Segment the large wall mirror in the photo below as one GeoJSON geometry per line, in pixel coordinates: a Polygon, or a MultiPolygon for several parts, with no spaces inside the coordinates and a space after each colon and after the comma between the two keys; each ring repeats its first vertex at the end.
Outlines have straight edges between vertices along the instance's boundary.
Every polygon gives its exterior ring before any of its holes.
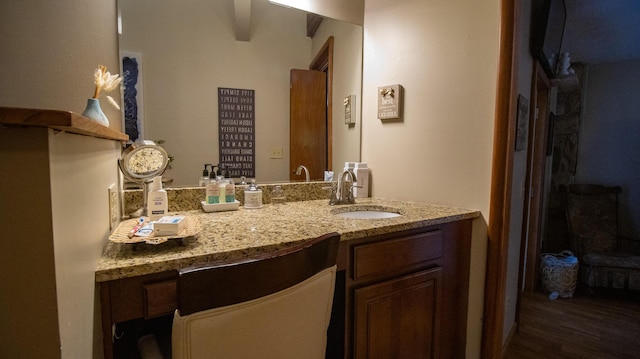
{"type": "Polygon", "coordinates": [[[308,134],[308,136],[324,136],[331,140],[332,155],[330,162],[335,171],[341,170],[345,161],[360,161],[362,57],[362,27],[324,17],[312,37],[307,36],[307,13],[300,10],[279,6],[264,0],[250,0],[250,18],[237,19],[236,0],[119,0],[121,31],[119,42],[121,54],[135,57],[139,63],[137,94],[138,109],[141,119],[140,130],[145,140],[164,140],[163,146],[173,159],[165,175],[173,177],[173,186],[191,186],[197,184],[205,163],[219,163],[217,88],[251,89],[255,91],[255,178],[260,183],[286,181],[290,179],[289,147],[290,69],[307,69],[330,36],[334,37],[332,96],[332,125],[330,134],[308,134]],[[344,98],[355,94],[356,104],[351,104],[356,124],[345,124],[344,98]],[[238,40],[238,25],[248,31],[248,40],[238,40]],[[273,158],[272,148],[282,148],[282,158],[273,158]]]}

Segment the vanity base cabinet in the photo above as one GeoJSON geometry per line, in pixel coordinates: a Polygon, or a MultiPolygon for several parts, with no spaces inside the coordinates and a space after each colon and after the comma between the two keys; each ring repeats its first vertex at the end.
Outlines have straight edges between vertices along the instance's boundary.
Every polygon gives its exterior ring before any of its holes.
{"type": "Polygon", "coordinates": [[[429,270],[422,271],[395,279],[357,289],[355,291],[354,335],[355,339],[354,358],[360,359],[393,358],[432,358],[437,357],[438,349],[439,322],[438,313],[440,308],[441,294],[441,267],[429,270]]]}
{"type": "MultiPolygon", "coordinates": [[[[431,358],[465,358],[471,228],[471,219],[340,242],[338,257],[338,269],[330,327],[328,332],[326,359],[370,358],[394,359],[431,358]]],[[[169,271],[109,281],[100,283],[101,290],[104,352],[106,358],[137,358],[136,341],[149,327],[165,326],[170,329],[171,316],[176,307],[176,289],[177,271],[169,271]]],[[[170,342],[170,334],[162,339],[170,342]]]]}
{"type": "Polygon", "coordinates": [[[345,358],[389,359],[394,358],[465,358],[471,230],[471,219],[355,240],[348,244],[346,263],[345,304],[345,358]]]}

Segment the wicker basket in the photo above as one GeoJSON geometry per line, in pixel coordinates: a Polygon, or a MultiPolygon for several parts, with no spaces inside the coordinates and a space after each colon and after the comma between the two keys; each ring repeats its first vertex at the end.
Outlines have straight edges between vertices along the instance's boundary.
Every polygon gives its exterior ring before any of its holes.
{"type": "Polygon", "coordinates": [[[543,289],[550,293],[557,292],[559,297],[568,298],[572,297],[575,291],[577,281],[579,264],[577,259],[571,251],[566,250],[556,254],[550,253],[545,253],[541,254],[541,259],[540,263],[541,271],[541,278],[543,289]]]}

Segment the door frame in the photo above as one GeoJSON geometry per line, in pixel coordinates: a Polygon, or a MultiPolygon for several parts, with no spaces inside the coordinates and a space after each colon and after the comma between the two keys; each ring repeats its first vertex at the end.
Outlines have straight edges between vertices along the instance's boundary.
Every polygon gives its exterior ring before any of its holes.
{"type": "Polygon", "coordinates": [[[517,98],[517,77],[514,69],[516,21],[517,17],[515,0],[502,0],[500,14],[498,66],[498,75],[496,87],[496,100],[494,134],[488,229],[487,257],[481,350],[481,359],[502,358],[502,340],[505,314],[505,298],[510,221],[511,200],[513,169],[513,146],[515,142],[517,98]]]}
{"type": "Polygon", "coordinates": [[[520,322],[520,309],[523,291],[532,292],[537,288],[538,280],[538,261],[542,246],[543,222],[545,203],[545,186],[547,149],[548,141],[553,141],[548,136],[551,84],[538,61],[535,61],[532,71],[531,100],[529,115],[530,119],[528,132],[527,167],[524,197],[523,217],[521,240],[515,319],[516,326],[519,330],[520,322]]]}
{"type": "Polygon", "coordinates": [[[525,268],[523,277],[521,272],[521,279],[523,283],[519,286],[520,290],[523,284],[526,291],[533,292],[536,287],[538,271],[538,260],[542,245],[543,216],[545,188],[546,153],[547,143],[549,141],[548,134],[551,84],[538,61],[535,61],[533,71],[531,93],[532,99],[531,103],[536,105],[530,108],[530,118],[538,117],[529,125],[529,142],[527,158],[527,168],[525,194],[525,206],[521,247],[521,256],[520,267],[525,268]],[[526,248],[526,258],[524,262],[524,248],[526,248]]]}

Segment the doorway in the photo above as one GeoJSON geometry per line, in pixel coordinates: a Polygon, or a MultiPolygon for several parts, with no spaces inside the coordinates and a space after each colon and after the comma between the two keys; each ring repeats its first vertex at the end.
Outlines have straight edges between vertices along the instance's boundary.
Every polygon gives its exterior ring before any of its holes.
{"type": "Polygon", "coordinates": [[[332,125],[333,65],[334,37],[330,36],[311,63],[308,70],[292,70],[291,74],[290,113],[290,166],[289,171],[291,180],[300,180],[300,176],[294,175],[298,165],[304,165],[308,168],[311,180],[324,180],[324,170],[332,170],[332,125]]]}
{"type": "Polygon", "coordinates": [[[520,309],[523,291],[530,293],[535,290],[538,282],[538,261],[542,246],[545,200],[545,185],[548,149],[548,141],[553,141],[549,136],[550,99],[551,84],[539,63],[536,61],[533,69],[531,94],[532,98],[529,114],[529,119],[527,157],[527,167],[524,194],[523,222],[521,236],[518,285],[515,324],[520,325],[520,309]]]}
{"type": "Polygon", "coordinates": [[[526,177],[524,219],[522,235],[521,252],[526,247],[526,261],[520,260],[521,266],[526,262],[526,267],[524,279],[524,287],[526,291],[532,292],[537,282],[537,263],[542,248],[543,220],[545,204],[545,187],[548,141],[553,141],[548,137],[549,132],[550,102],[549,100],[551,85],[549,80],[538,62],[534,64],[532,87],[533,105],[530,112],[530,118],[534,119],[529,125],[529,142],[527,158],[527,172],[526,177]]]}

